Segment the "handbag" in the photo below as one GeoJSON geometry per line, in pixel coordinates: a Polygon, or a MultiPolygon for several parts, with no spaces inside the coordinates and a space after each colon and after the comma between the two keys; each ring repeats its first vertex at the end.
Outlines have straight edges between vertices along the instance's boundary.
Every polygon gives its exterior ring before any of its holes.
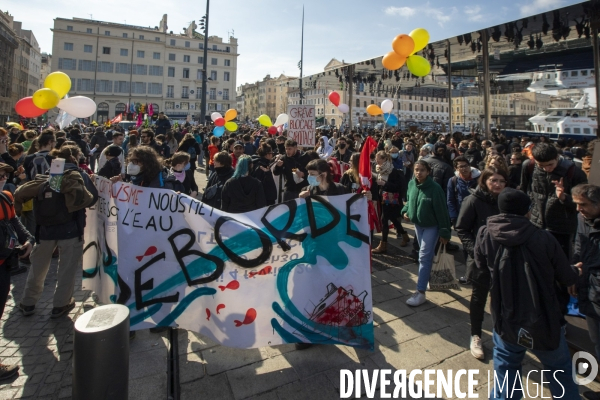
{"type": "Polygon", "coordinates": [[[0,221],[0,259],[5,260],[13,253],[18,244],[18,236],[16,231],[9,218],[9,208],[5,206],[7,202],[12,208],[13,203],[5,194],[0,192],[0,205],[2,208],[5,218],[0,221]]]}
{"type": "Polygon", "coordinates": [[[383,191],[382,194],[382,204],[391,205],[399,205],[400,203],[400,197],[399,193],[396,193],[383,191]]]}
{"type": "Polygon", "coordinates": [[[439,247],[434,259],[429,281],[430,290],[439,290],[454,289],[458,290],[459,288],[456,278],[454,257],[446,252],[446,245],[441,244],[439,247]]]}

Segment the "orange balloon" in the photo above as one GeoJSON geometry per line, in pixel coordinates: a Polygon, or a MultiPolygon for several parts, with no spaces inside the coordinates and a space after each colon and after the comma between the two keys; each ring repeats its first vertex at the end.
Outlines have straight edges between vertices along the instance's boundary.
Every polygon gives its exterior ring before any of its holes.
{"type": "Polygon", "coordinates": [[[374,116],[380,115],[384,113],[383,112],[379,106],[372,104],[368,106],[366,110],[369,115],[374,116]]]}
{"type": "Polygon", "coordinates": [[[385,68],[389,70],[396,70],[402,67],[406,61],[406,57],[398,55],[395,51],[391,51],[385,55],[382,60],[382,63],[385,68]]]}
{"type": "Polygon", "coordinates": [[[404,34],[400,34],[393,39],[392,43],[392,47],[394,51],[399,55],[404,57],[408,57],[414,51],[415,43],[412,37],[408,35],[404,34]]]}

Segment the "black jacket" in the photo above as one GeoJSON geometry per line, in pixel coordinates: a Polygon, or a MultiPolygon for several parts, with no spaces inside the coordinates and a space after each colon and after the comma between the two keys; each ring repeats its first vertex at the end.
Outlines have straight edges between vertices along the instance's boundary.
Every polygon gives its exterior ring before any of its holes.
{"type": "Polygon", "coordinates": [[[474,258],[476,236],[480,228],[486,225],[488,217],[499,214],[497,202],[497,198],[477,187],[476,189],[471,189],[471,194],[463,200],[455,227],[464,249],[467,253],[467,267],[466,278],[472,281],[484,285],[489,285],[491,277],[488,269],[476,269],[474,258]]]}
{"type": "Polygon", "coordinates": [[[109,179],[113,177],[121,174],[121,165],[118,157],[114,157],[107,161],[102,168],[98,171],[98,175],[109,179]]]}
{"type": "Polygon", "coordinates": [[[177,151],[185,152],[189,153],[188,149],[189,150],[192,146],[194,148],[196,155],[192,157],[190,154],[190,156],[192,160],[196,160],[198,156],[199,156],[201,151],[200,146],[195,139],[186,139],[186,140],[182,142],[177,151]]]}
{"type": "Polygon", "coordinates": [[[223,187],[221,201],[221,209],[226,212],[233,213],[243,213],[259,209],[266,206],[266,202],[265,195],[262,184],[259,180],[250,176],[245,176],[238,178],[230,178],[223,187]]]}
{"type": "Polygon", "coordinates": [[[275,167],[274,172],[275,177],[284,174],[285,180],[284,188],[288,192],[299,193],[303,187],[306,187],[308,183],[306,179],[308,173],[305,167],[308,164],[309,160],[299,149],[294,156],[290,157],[286,155],[282,159],[284,163],[281,167],[275,167]],[[296,184],[293,177],[293,169],[299,169],[304,175],[303,180],[296,184]]]}
{"type": "MultiPolygon", "coordinates": [[[[383,186],[378,186],[379,194],[380,196],[383,192],[398,193],[400,198],[401,199],[406,198],[407,186],[408,186],[405,178],[403,174],[394,168],[391,173],[390,173],[386,182],[383,186]]],[[[377,180],[374,175],[373,182],[377,180]]]]}
{"type": "Polygon", "coordinates": [[[509,186],[513,188],[517,188],[518,189],[520,187],[522,170],[522,165],[524,164],[520,163],[522,164],[516,164],[510,165],[508,169],[509,175],[509,186]]]}
{"type": "Polygon", "coordinates": [[[477,148],[473,149],[469,148],[465,153],[464,155],[467,159],[469,163],[469,165],[475,168],[479,168],[479,163],[484,160],[483,159],[481,155],[481,153],[477,148]]]}
{"type": "Polygon", "coordinates": [[[257,159],[253,159],[254,170],[252,176],[257,179],[262,183],[263,189],[265,193],[266,205],[272,205],[276,203],[277,197],[277,188],[274,179],[273,174],[271,170],[267,171],[263,171],[261,167],[269,169],[270,161],[265,158],[261,158],[257,159]]]}
{"type": "Polygon", "coordinates": [[[167,189],[175,191],[184,192],[185,189],[182,183],[178,181],[170,171],[164,168],[160,173],[155,176],[149,183],[143,182],[141,186],[145,187],[167,189]]]}
{"type": "Polygon", "coordinates": [[[99,156],[104,149],[107,145],[108,144],[108,140],[104,132],[96,132],[92,137],[90,142],[90,146],[92,149],[97,145],[95,144],[99,145],[99,148],[97,149],[95,154],[99,156]]]}
{"type": "Polygon", "coordinates": [[[156,134],[166,134],[167,130],[171,128],[171,124],[168,118],[163,118],[165,119],[158,118],[155,124],[156,126],[156,134]]]}
{"type": "Polygon", "coordinates": [[[326,191],[322,191],[318,186],[307,186],[301,189],[303,191],[309,191],[311,195],[328,196],[342,195],[350,193],[344,185],[334,182],[329,185],[326,191]]]}
{"type": "MultiPolygon", "coordinates": [[[[434,181],[439,184],[443,188],[448,188],[448,182],[454,175],[454,171],[451,165],[448,164],[445,159],[434,155],[435,156],[423,159],[428,163],[432,169],[431,174],[430,174],[434,181]]],[[[444,189],[444,194],[447,192],[444,189]]]]}
{"type": "Polygon", "coordinates": [[[580,213],[578,216],[578,228],[575,242],[574,253],[574,263],[582,262],[583,273],[579,279],[578,286],[578,292],[579,308],[580,312],[587,316],[596,319],[600,319],[600,217],[592,221],[586,220],[580,213]]]}
{"type": "Polygon", "coordinates": [[[152,148],[156,151],[158,155],[164,158],[168,158],[170,155],[169,153],[169,149],[167,145],[164,146],[158,143],[157,143],[153,138],[150,143],[146,146],[148,146],[152,148]],[[166,149],[166,154],[165,151],[165,147],[166,149]]]}
{"type": "Polygon", "coordinates": [[[198,186],[195,180],[194,175],[194,171],[190,169],[188,169],[185,173],[185,177],[183,183],[182,181],[184,188],[184,193],[189,195],[193,191],[199,192],[198,191],[198,186]]]}
{"type": "Polygon", "coordinates": [[[70,137],[70,139],[76,143],[80,149],[83,155],[87,158],[89,155],[89,148],[87,144],[82,138],[80,134],[81,133],[69,133],[70,137]]]}
{"type": "Polygon", "coordinates": [[[350,163],[350,160],[352,153],[347,147],[344,154],[340,153],[339,149],[333,152],[331,156],[332,157],[336,158],[338,162],[342,162],[348,164],[350,163]]]}
{"type": "Polygon", "coordinates": [[[540,228],[553,232],[567,234],[575,234],[577,230],[577,210],[570,194],[572,187],[582,183],[587,183],[587,177],[581,169],[574,167],[572,174],[572,179],[569,179],[569,168],[574,165],[572,161],[567,160],[561,157],[555,169],[549,174],[535,164],[532,175],[528,164],[535,161],[529,160],[524,161],[522,165],[521,184],[520,189],[529,195],[532,201],[531,222],[540,228]],[[561,202],[556,196],[554,181],[559,181],[562,177],[566,193],[565,201],[561,202]]]}

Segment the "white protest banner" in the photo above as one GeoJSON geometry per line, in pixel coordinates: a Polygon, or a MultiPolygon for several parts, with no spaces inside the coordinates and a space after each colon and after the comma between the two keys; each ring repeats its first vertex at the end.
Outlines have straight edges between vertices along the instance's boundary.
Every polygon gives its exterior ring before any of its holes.
{"type": "Polygon", "coordinates": [[[147,188],[120,182],[113,184],[104,178],[96,177],[99,201],[87,214],[83,267],[83,287],[96,293],[101,302],[125,304],[131,311],[131,330],[162,326],[173,326],[201,333],[224,345],[242,348],[250,348],[297,342],[346,345],[373,349],[372,297],[370,275],[369,234],[366,199],[359,195],[348,195],[299,199],[243,214],[228,214],[212,208],[190,197],[167,190],[147,188]]]}
{"type": "Polygon", "coordinates": [[[290,105],[288,108],[289,124],[287,136],[291,139],[295,140],[299,146],[315,147],[315,109],[314,105],[290,105]]]}

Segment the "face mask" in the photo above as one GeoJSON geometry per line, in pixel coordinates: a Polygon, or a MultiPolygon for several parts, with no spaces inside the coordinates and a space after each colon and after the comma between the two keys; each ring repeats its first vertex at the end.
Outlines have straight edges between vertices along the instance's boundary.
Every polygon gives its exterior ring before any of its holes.
{"type": "Polygon", "coordinates": [[[308,175],[307,179],[310,186],[314,187],[319,186],[319,183],[316,176],[310,175],[308,175]]]}
{"type": "Polygon", "coordinates": [[[338,149],[344,149],[346,148],[346,144],[344,143],[340,143],[338,147],[340,148],[338,149]]]}
{"type": "Polygon", "coordinates": [[[391,156],[393,159],[397,159],[399,155],[398,153],[391,153],[391,156]]]}
{"type": "Polygon", "coordinates": [[[128,163],[126,170],[127,174],[130,175],[135,176],[139,174],[141,170],[141,167],[130,162],[131,163],[128,163]]]}
{"type": "Polygon", "coordinates": [[[185,165],[184,170],[186,171],[190,169],[190,164],[189,162],[185,165]]]}

